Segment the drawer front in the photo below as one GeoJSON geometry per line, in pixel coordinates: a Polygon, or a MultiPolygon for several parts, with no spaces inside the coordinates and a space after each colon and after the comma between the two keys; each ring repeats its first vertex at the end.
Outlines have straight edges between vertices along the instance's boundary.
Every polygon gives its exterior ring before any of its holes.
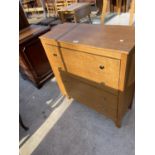
{"type": "Polygon", "coordinates": [[[113,93],[116,93],[118,88],[119,74],[120,64],[120,60],[108,58],[107,57],[99,56],[95,55],[67,49],[61,48],[60,53],[61,51],[62,59],[62,60],[64,64],[65,71],[81,77],[85,79],[90,81],[95,82],[105,89],[113,93]]]}
{"type": "Polygon", "coordinates": [[[64,66],[62,61],[60,52],[58,47],[54,46],[53,46],[46,44],[46,50],[48,51],[46,51],[48,58],[49,56],[49,61],[53,61],[51,62],[55,65],[53,66],[52,65],[52,69],[54,67],[56,68],[60,68],[64,70],[64,66]]]}
{"type": "Polygon", "coordinates": [[[82,103],[88,106],[93,109],[94,109],[98,112],[103,114],[113,119],[114,120],[116,120],[117,106],[117,96],[111,94],[106,92],[101,89],[96,88],[86,83],[80,81],[70,76],[69,74],[65,73],[62,71],[61,73],[62,79],[68,95],[81,103],[82,103]]]}

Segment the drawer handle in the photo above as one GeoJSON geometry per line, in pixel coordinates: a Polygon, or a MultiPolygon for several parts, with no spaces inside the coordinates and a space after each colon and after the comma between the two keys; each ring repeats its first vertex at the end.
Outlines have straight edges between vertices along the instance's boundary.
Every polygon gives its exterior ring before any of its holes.
{"type": "Polygon", "coordinates": [[[61,71],[63,69],[60,67],[58,67],[58,70],[61,71]]]}
{"type": "Polygon", "coordinates": [[[54,52],[53,56],[57,56],[56,52],[55,54],[54,52]]]}
{"type": "Polygon", "coordinates": [[[105,68],[103,67],[105,66],[101,65],[98,67],[102,70],[105,68]]]}

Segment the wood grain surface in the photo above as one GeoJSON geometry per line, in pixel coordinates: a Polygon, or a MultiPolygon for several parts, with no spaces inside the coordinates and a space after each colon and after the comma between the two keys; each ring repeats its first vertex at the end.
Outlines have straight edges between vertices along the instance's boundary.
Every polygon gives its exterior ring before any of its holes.
{"type": "Polygon", "coordinates": [[[40,37],[48,58],[52,67],[62,93],[68,97],[71,97],[78,101],[103,114],[112,119],[117,127],[121,127],[121,122],[125,114],[132,105],[132,100],[134,95],[135,71],[135,57],[134,28],[130,26],[104,26],[100,25],[78,24],[62,24],[54,29],[50,32],[40,37]]]}

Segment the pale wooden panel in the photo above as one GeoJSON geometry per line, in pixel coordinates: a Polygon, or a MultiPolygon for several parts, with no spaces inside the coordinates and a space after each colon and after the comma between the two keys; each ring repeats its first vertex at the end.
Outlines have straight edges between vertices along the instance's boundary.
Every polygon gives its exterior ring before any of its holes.
{"type": "Polygon", "coordinates": [[[80,102],[81,103],[85,104],[90,107],[103,114],[111,118],[115,121],[116,120],[117,102],[117,96],[112,95],[100,89],[95,88],[90,85],[70,77],[69,74],[62,72],[61,75],[63,77],[63,81],[66,88],[67,93],[76,100],[80,102]]]}
{"type": "Polygon", "coordinates": [[[120,66],[120,62],[119,60],[107,58],[85,53],[72,50],[64,49],[63,48],[59,51],[61,51],[63,61],[65,66],[65,70],[70,73],[80,76],[87,79],[91,81],[94,81],[100,84],[101,85],[105,86],[105,89],[109,90],[107,91],[115,92],[118,88],[119,72],[120,66]]]}

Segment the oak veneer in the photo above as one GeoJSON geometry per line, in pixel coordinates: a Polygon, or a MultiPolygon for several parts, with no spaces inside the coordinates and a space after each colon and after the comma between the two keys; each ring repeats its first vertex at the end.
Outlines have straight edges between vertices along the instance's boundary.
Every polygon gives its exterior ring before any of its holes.
{"type": "Polygon", "coordinates": [[[59,87],[63,94],[67,96],[67,97],[71,97],[84,104],[92,108],[110,118],[114,121],[117,127],[121,127],[121,121],[123,117],[127,111],[131,106],[132,101],[134,93],[134,81],[135,55],[134,32],[134,27],[128,26],[115,26],[80,24],[68,24],[70,23],[57,26],[51,31],[45,34],[40,37],[42,43],[45,49],[47,56],[55,74],[59,87]]]}

